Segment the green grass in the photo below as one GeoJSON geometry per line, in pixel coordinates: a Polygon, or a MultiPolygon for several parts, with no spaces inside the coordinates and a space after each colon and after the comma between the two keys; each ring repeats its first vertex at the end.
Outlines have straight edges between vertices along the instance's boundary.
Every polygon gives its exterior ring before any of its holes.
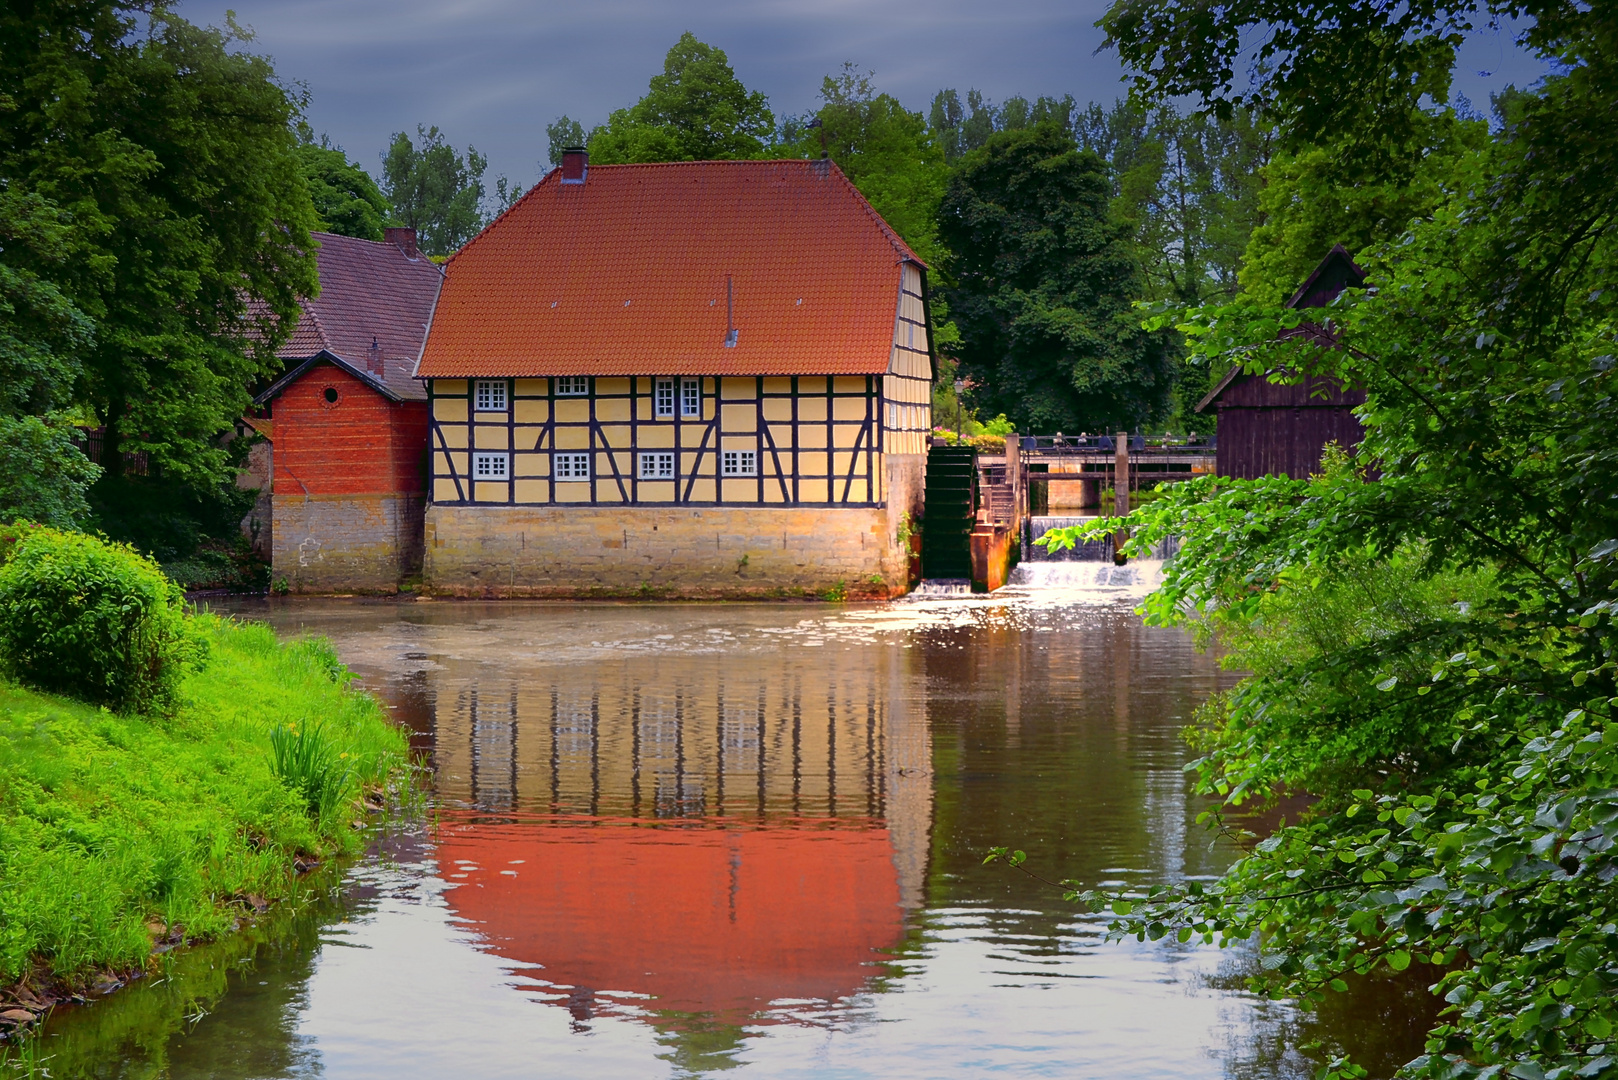
{"type": "Polygon", "coordinates": [[[371,697],[347,689],[347,675],[324,640],[279,643],[270,629],[203,615],[196,619],[210,651],[205,666],[186,677],[180,707],[168,718],[127,716],[0,682],[0,982],[11,981],[38,966],[67,979],[95,968],[140,965],[150,956],[154,937],[182,926],[186,938],[208,938],[230,928],[243,909],[235,903],[250,896],[274,901],[294,890],[294,859],[318,859],[354,849],[363,841],[350,822],[365,815],[352,804],[360,786],[405,773],[408,751],[404,736],[371,697]],[[277,773],[273,746],[276,729],[319,733],[317,758],[329,762],[312,811],[306,772],[284,780],[277,773]]]}

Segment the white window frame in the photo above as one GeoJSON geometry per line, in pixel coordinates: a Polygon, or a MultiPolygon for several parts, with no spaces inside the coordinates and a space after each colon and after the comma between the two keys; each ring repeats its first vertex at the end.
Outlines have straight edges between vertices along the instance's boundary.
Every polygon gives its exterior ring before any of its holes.
{"type": "Polygon", "coordinates": [[[569,396],[576,397],[589,396],[589,378],[585,376],[560,376],[555,379],[555,396],[569,396]]]}
{"type": "Polygon", "coordinates": [[[686,378],[681,380],[680,395],[680,408],[682,417],[690,418],[695,417],[700,419],[701,411],[701,384],[698,378],[686,378]]]}
{"type": "Polygon", "coordinates": [[[474,394],[475,398],[474,405],[476,411],[487,411],[504,412],[507,408],[507,382],[503,379],[477,379],[475,383],[474,394]]]}
{"type": "Polygon", "coordinates": [[[580,452],[552,452],[552,466],[553,480],[560,482],[588,482],[591,478],[591,454],[587,451],[580,452]]]}
{"type": "Polygon", "coordinates": [[[504,481],[510,479],[509,454],[501,452],[474,452],[472,459],[473,480],[478,481],[504,481]]]}
{"type": "Polygon", "coordinates": [[[639,454],[639,479],[644,480],[675,480],[675,455],[673,451],[644,451],[639,454]]]}
{"type": "Polygon", "coordinates": [[[675,416],[676,392],[676,380],[671,378],[655,378],[654,383],[654,415],[659,418],[675,416]]]}
{"type": "Polygon", "coordinates": [[[757,450],[726,450],[721,452],[722,477],[757,477],[757,450]]]}

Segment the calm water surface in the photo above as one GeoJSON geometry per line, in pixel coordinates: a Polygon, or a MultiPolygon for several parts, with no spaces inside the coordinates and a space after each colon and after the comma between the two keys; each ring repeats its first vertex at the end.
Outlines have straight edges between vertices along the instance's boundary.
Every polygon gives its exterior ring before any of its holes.
{"type": "Polygon", "coordinates": [[[232,940],[171,959],[168,970],[92,1007],[58,1013],[39,1049],[54,1077],[652,1077],[736,1073],[774,1078],[1035,1076],[1164,1078],[1308,1076],[1313,1067],[1299,1045],[1315,1038],[1373,1044],[1398,1022],[1384,1003],[1303,1025],[1289,1010],[1238,991],[1249,954],[1173,944],[1105,944],[1100,921],[1063,902],[1056,891],[981,859],[992,844],[1015,845],[1046,878],[1129,886],[1216,876],[1231,857],[1196,826],[1180,731],[1200,701],[1231,679],[1178,632],[1143,627],[1125,589],[1032,589],[879,607],[282,601],[234,607],[287,633],[326,633],[362,681],[385,701],[433,767],[439,809],[433,826],[386,837],[339,878],[312,881],[315,899],[232,940]]]}

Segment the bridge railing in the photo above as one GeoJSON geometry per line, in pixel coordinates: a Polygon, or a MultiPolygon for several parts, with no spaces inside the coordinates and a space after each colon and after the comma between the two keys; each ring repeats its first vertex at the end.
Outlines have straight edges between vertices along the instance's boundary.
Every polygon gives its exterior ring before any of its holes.
{"type": "MultiPolygon", "coordinates": [[[[1115,436],[1105,435],[1057,435],[1021,436],[1021,449],[1026,454],[1054,455],[1113,454],[1117,449],[1115,436]]],[[[1131,455],[1215,453],[1217,445],[1217,435],[1162,435],[1138,434],[1129,437],[1128,448],[1131,455]]]]}

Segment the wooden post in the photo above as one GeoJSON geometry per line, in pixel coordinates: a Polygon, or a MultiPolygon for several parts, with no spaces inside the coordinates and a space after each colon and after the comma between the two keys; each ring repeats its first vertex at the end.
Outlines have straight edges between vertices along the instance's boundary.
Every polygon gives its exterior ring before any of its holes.
{"type": "Polygon", "coordinates": [[[1022,499],[1022,490],[1023,486],[1021,472],[1020,437],[1013,432],[1006,435],[1006,481],[1010,486],[1012,501],[1011,527],[1020,535],[1021,525],[1025,509],[1022,499]]]}
{"type": "MultiPolygon", "coordinates": [[[[1129,495],[1129,453],[1128,432],[1117,432],[1115,449],[1114,490],[1115,494],[1114,515],[1120,517],[1128,514],[1130,502],[1129,495]]],[[[1127,533],[1121,528],[1114,537],[1114,561],[1116,565],[1124,565],[1128,559],[1122,553],[1122,548],[1127,539],[1127,533]]]]}

